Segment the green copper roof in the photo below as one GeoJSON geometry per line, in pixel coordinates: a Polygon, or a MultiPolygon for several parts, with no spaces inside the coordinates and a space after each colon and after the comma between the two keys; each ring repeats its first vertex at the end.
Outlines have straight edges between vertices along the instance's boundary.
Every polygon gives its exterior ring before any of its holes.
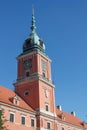
{"type": "Polygon", "coordinates": [[[45,46],[43,42],[39,37],[36,32],[35,18],[34,15],[34,8],[32,12],[32,17],[31,28],[31,32],[29,36],[25,41],[23,45],[23,52],[28,52],[30,49],[32,51],[38,49],[43,52],[45,52],[45,46]]]}

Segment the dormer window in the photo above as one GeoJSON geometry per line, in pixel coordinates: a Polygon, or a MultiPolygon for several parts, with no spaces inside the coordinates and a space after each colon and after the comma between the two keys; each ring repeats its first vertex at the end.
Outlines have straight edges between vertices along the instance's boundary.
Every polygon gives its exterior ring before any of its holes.
{"type": "Polygon", "coordinates": [[[61,115],[62,120],[65,120],[65,116],[63,112],[61,115]]]}
{"type": "Polygon", "coordinates": [[[15,99],[14,98],[14,103],[15,105],[19,105],[19,101],[15,99]]]}
{"type": "Polygon", "coordinates": [[[19,98],[16,94],[13,99],[13,103],[16,105],[19,105],[19,98]]]}
{"type": "Polygon", "coordinates": [[[16,99],[14,104],[16,104],[17,106],[18,102],[16,99]]]}

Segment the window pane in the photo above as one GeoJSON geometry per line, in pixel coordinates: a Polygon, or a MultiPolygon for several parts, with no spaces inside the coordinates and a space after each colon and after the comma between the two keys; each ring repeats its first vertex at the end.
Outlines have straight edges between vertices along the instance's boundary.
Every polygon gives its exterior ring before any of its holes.
{"type": "Polygon", "coordinates": [[[26,72],[26,77],[29,77],[30,75],[30,73],[28,72],[26,72]]]}
{"type": "Polygon", "coordinates": [[[14,114],[11,113],[10,116],[10,122],[14,122],[14,114]]]}
{"type": "Polygon", "coordinates": [[[31,126],[34,127],[34,119],[31,119],[31,126]]]}
{"type": "Polygon", "coordinates": [[[47,129],[50,129],[50,123],[47,123],[47,129]]]}
{"type": "Polygon", "coordinates": [[[45,75],[45,72],[43,72],[43,77],[47,77],[45,75]]]}
{"type": "Polygon", "coordinates": [[[62,130],[64,130],[64,127],[62,127],[62,130]]]}
{"type": "Polygon", "coordinates": [[[21,117],[21,124],[24,125],[25,125],[25,117],[21,117]]]}
{"type": "Polygon", "coordinates": [[[46,111],[48,111],[48,105],[46,105],[46,111]]]}

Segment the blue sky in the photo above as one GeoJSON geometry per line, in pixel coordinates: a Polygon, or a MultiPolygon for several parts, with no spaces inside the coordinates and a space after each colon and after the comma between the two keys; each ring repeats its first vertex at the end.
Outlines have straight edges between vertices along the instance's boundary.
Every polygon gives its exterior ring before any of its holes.
{"type": "Polygon", "coordinates": [[[37,30],[37,34],[38,34],[40,38],[42,38],[45,44],[46,48],[46,52],[48,56],[52,59],[52,75],[53,81],[55,85],[56,105],[61,105],[63,110],[68,112],[75,111],[77,116],[86,121],[87,123],[87,116],[86,118],[87,112],[87,0],[47,0],[17,0],[13,1],[11,0],[5,1],[7,0],[1,0],[0,3],[0,85],[4,86],[13,90],[13,84],[15,81],[17,77],[17,63],[16,58],[22,51],[22,46],[24,42],[24,41],[28,36],[30,34],[31,18],[32,9],[32,5],[34,5],[37,30]]]}

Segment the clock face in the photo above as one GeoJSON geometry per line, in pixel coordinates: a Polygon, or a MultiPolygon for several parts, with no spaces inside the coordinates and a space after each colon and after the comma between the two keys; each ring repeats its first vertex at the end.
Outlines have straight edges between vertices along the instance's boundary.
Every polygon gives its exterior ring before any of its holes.
{"type": "Polygon", "coordinates": [[[27,59],[29,60],[24,61],[24,69],[30,69],[32,66],[32,59],[27,59]]]}

